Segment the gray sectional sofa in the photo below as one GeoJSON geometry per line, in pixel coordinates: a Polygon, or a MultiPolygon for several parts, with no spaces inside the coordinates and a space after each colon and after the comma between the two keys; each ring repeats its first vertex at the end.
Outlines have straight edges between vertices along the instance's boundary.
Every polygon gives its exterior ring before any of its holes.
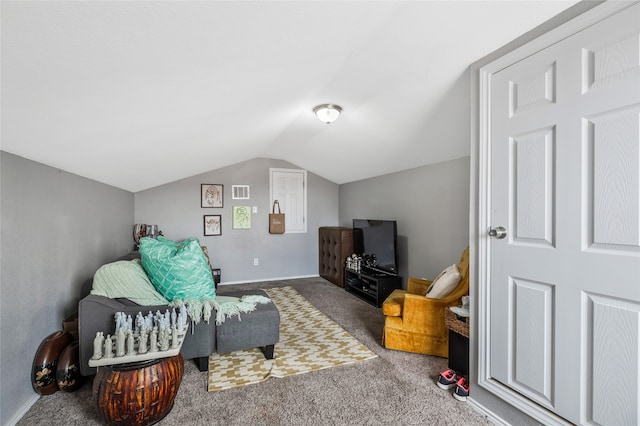
{"type": "MultiPolygon", "coordinates": [[[[268,360],[274,358],[274,346],[279,340],[279,312],[273,303],[257,305],[255,311],[228,318],[220,325],[215,324],[215,312],[209,323],[202,321],[195,325],[191,324],[181,349],[181,354],[185,360],[193,359],[201,371],[207,371],[209,355],[214,352],[223,353],[252,348],[261,348],[268,360]]],[[[134,316],[139,312],[146,313],[166,310],[169,305],[141,306],[126,298],[113,299],[91,294],[92,280],[88,280],[82,287],[78,311],[78,323],[80,370],[82,375],[86,376],[96,374],[96,368],[88,366],[88,362],[93,354],[93,341],[98,331],[109,332],[114,329],[114,316],[117,311],[134,316]]],[[[137,251],[115,260],[131,260],[141,257],[137,251]]],[[[225,292],[225,296],[242,297],[247,292],[225,292]]],[[[251,294],[267,296],[263,291],[252,291],[251,294]]]]}

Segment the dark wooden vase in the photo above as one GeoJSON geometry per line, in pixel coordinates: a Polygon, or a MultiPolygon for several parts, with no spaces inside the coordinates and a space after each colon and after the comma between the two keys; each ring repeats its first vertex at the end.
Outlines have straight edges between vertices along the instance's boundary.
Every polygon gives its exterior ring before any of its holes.
{"type": "Polygon", "coordinates": [[[57,384],[59,389],[66,392],[72,392],[80,388],[84,383],[85,377],[80,374],[79,361],[79,343],[76,339],[64,349],[58,358],[56,376],[57,384]]]}
{"type": "Polygon", "coordinates": [[[93,396],[100,414],[107,425],[148,425],[156,423],[167,415],[171,410],[182,379],[184,366],[182,355],[134,363],[98,367],[93,383],[93,396]]]}
{"type": "Polygon", "coordinates": [[[34,390],[41,395],[49,395],[55,393],[58,389],[56,377],[58,359],[61,352],[73,341],[73,337],[69,332],[61,331],[57,331],[43,340],[38,349],[34,358],[32,370],[32,385],[34,390]]]}

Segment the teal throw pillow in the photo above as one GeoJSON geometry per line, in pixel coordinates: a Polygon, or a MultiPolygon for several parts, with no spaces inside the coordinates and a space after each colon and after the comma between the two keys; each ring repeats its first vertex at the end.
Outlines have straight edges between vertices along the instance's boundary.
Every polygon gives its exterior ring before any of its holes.
{"type": "Polygon", "coordinates": [[[215,287],[210,267],[197,239],[192,237],[178,243],[160,236],[156,239],[150,238],[141,238],[139,250],[141,254],[142,264],[149,278],[157,291],[170,301],[192,299],[198,300],[200,299],[215,298],[215,287]]]}

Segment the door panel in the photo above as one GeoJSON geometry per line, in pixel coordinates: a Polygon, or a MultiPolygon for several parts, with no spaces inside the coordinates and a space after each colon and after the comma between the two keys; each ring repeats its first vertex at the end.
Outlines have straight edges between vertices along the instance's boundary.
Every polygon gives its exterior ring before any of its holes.
{"type": "Polygon", "coordinates": [[[490,215],[492,227],[503,226],[508,229],[507,239],[491,239],[489,249],[489,376],[516,392],[576,424],[638,424],[640,369],[640,168],[640,5],[635,5],[491,75],[490,91],[490,215]],[[619,387],[614,377],[623,377],[630,382],[619,387]]]}
{"type": "Polygon", "coordinates": [[[510,196],[514,205],[510,212],[516,216],[510,220],[513,225],[513,243],[533,244],[554,247],[554,210],[555,132],[555,128],[547,128],[511,138],[510,145],[510,160],[512,164],[512,171],[510,175],[513,181],[509,183],[514,193],[510,196]]]}
{"type": "Polygon", "coordinates": [[[535,282],[524,279],[517,279],[511,278],[514,298],[512,302],[515,314],[513,339],[516,343],[512,347],[516,351],[509,356],[515,360],[510,381],[513,387],[523,394],[525,393],[541,405],[550,408],[554,406],[554,357],[553,325],[555,316],[554,307],[554,285],[546,283],[535,282]]]}
{"type": "Polygon", "coordinates": [[[555,71],[556,65],[554,61],[549,65],[543,63],[537,70],[530,71],[525,75],[517,77],[510,81],[509,90],[511,104],[510,113],[510,118],[529,109],[536,108],[556,102],[556,76],[555,71]]]}
{"type": "Polygon", "coordinates": [[[638,252],[640,248],[640,171],[640,108],[636,105],[614,111],[610,111],[589,117],[584,120],[585,130],[584,135],[587,154],[587,174],[586,179],[588,202],[587,211],[588,247],[606,250],[626,250],[638,252]]]}
{"type": "Polygon", "coordinates": [[[585,349],[587,369],[586,374],[587,391],[591,390],[592,394],[587,393],[584,399],[585,409],[591,422],[604,425],[610,424],[631,425],[638,424],[638,400],[640,393],[638,389],[639,355],[638,345],[640,317],[640,304],[627,302],[594,294],[585,294],[584,300],[587,317],[585,325],[586,345],[585,349]],[[612,377],[624,377],[621,381],[612,380],[612,377]]]}
{"type": "Polygon", "coordinates": [[[635,78],[640,71],[640,37],[631,30],[629,37],[623,36],[619,38],[602,42],[592,42],[583,48],[583,86],[584,88],[583,93],[609,85],[617,81],[635,78]]]}

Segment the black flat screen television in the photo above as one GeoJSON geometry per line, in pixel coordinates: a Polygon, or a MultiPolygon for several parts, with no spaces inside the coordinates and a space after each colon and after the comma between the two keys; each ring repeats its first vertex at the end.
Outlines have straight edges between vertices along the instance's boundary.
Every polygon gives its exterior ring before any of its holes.
{"type": "Polygon", "coordinates": [[[358,255],[363,256],[363,267],[379,272],[392,275],[397,275],[398,267],[397,242],[397,223],[393,220],[385,220],[353,219],[354,252],[358,255]]]}

